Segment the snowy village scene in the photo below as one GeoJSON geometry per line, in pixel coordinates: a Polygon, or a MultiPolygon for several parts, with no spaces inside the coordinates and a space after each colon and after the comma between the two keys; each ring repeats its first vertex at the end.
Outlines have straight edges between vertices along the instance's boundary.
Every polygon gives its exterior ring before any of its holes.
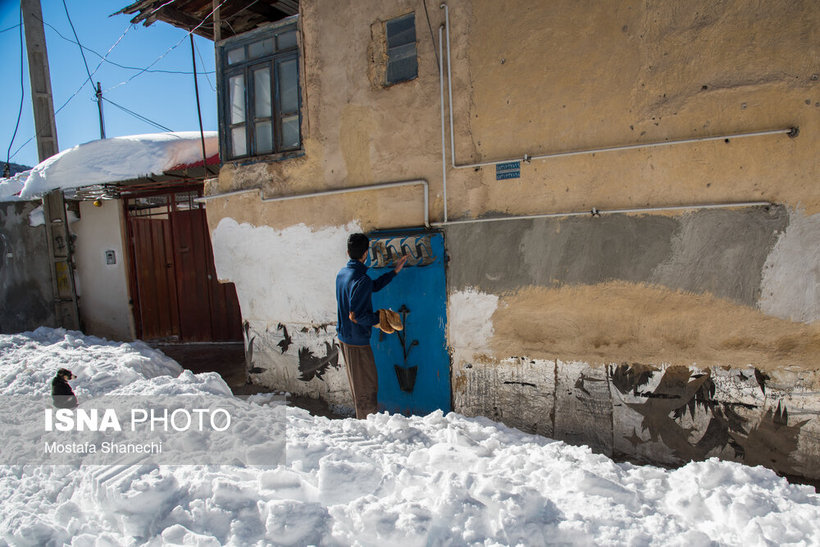
{"type": "Polygon", "coordinates": [[[0,0],[0,41],[4,71],[0,123],[0,546],[703,546],[820,546],[820,56],[820,4],[815,0],[626,0],[0,0]]]}

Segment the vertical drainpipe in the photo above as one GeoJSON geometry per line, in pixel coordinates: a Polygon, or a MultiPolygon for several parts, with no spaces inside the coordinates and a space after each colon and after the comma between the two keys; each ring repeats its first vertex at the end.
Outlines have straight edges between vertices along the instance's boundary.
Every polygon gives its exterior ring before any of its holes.
{"type": "Polygon", "coordinates": [[[444,101],[444,88],[443,65],[444,61],[443,54],[443,24],[439,29],[439,57],[440,61],[439,66],[440,92],[441,122],[441,143],[442,165],[443,195],[443,219],[444,223],[448,223],[447,196],[447,174],[446,155],[445,132],[444,101]]]}
{"type": "Polygon", "coordinates": [[[451,159],[453,168],[456,168],[455,160],[453,111],[452,86],[452,78],[450,56],[451,47],[450,42],[450,34],[449,29],[450,25],[449,20],[449,10],[447,4],[441,4],[441,8],[445,10],[446,41],[447,47],[447,66],[449,111],[450,133],[450,143],[451,159]]]}

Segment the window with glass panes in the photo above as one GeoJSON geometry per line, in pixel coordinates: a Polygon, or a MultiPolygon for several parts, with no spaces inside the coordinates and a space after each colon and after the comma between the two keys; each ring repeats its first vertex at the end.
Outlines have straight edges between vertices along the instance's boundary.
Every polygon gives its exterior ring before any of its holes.
{"type": "Polygon", "coordinates": [[[414,12],[388,21],[385,25],[386,29],[387,53],[388,60],[386,74],[386,83],[389,85],[413,79],[417,77],[418,70],[416,44],[415,21],[414,12]]]}
{"type": "Polygon", "coordinates": [[[282,27],[254,31],[227,40],[220,45],[221,55],[221,95],[222,107],[221,122],[222,154],[228,160],[297,150],[301,148],[300,125],[300,103],[297,34],[295,24],[282,27]]]}

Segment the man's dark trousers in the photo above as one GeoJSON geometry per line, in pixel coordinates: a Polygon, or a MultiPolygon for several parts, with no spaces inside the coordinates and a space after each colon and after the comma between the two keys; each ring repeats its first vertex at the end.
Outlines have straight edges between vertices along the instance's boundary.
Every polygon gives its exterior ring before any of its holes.
{"type": "Polygon", "coordinates": [[[371,335],[373,327],[379,324],[379,314],[373,311],[371,299],[372,293],[381,290],[397,275],[393,269],[373,280],[367,274],[367,266],[356,260],[351,260],[337,273],[336,284],[337,310],[338,315],[337,334],[345,361],[349,381],[358,418],[365,418],[368,414],[377,412],[377,398],[378,380],[374,357],[370,344],[371,335]],[[352,313],[355,321],[348,316],[352,313]]]}
{"type": "Polygon", "coordinates": [[[377,412],[377,401],[378,379],[377,370],[372,349],[369,345],[361,346],[348,344],[340,342],[341,349],[345,362],[349,383],[351,387],[356,414],[356,418],[363,419],[369,414],[377,412]]]}

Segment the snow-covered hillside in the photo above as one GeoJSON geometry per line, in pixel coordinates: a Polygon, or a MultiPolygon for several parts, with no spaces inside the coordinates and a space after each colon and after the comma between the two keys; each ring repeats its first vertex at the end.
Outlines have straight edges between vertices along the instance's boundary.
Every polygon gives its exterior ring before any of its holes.
{"type": "MultiPolygon", "coordinates": [[[[8,465],[0,466],[0,544],[21,545],[309,545],[536,545],[560,543],[578,545],[711,545],[820,544],[820,500],[812,487],[791,485],[768,470],[713,460],[693,463],[676,470],[618,464],[585,448],[524,434],[485,419],[435,413],[422,418],[379,414],[365,421],[324,419],[295,408],[287,408],[287,463],[274,466],[184,465],[8,465]]],[[[50,379],[59,367],[70,368],[78,377],[72,384],[81,401],[106,393],[199,393],[226,398],[254,413],[282,412],[281,402],[262,395],[239,402],[216,374],[194,375],[143,343],[120,344],[61,330],[39,329],[32,333],[0,336],[0,382],[5,396],[48,396],[50,379]]],[[[238,443],[255,443],[266,436],[261,428],[234,432],[238,443]]]]}

